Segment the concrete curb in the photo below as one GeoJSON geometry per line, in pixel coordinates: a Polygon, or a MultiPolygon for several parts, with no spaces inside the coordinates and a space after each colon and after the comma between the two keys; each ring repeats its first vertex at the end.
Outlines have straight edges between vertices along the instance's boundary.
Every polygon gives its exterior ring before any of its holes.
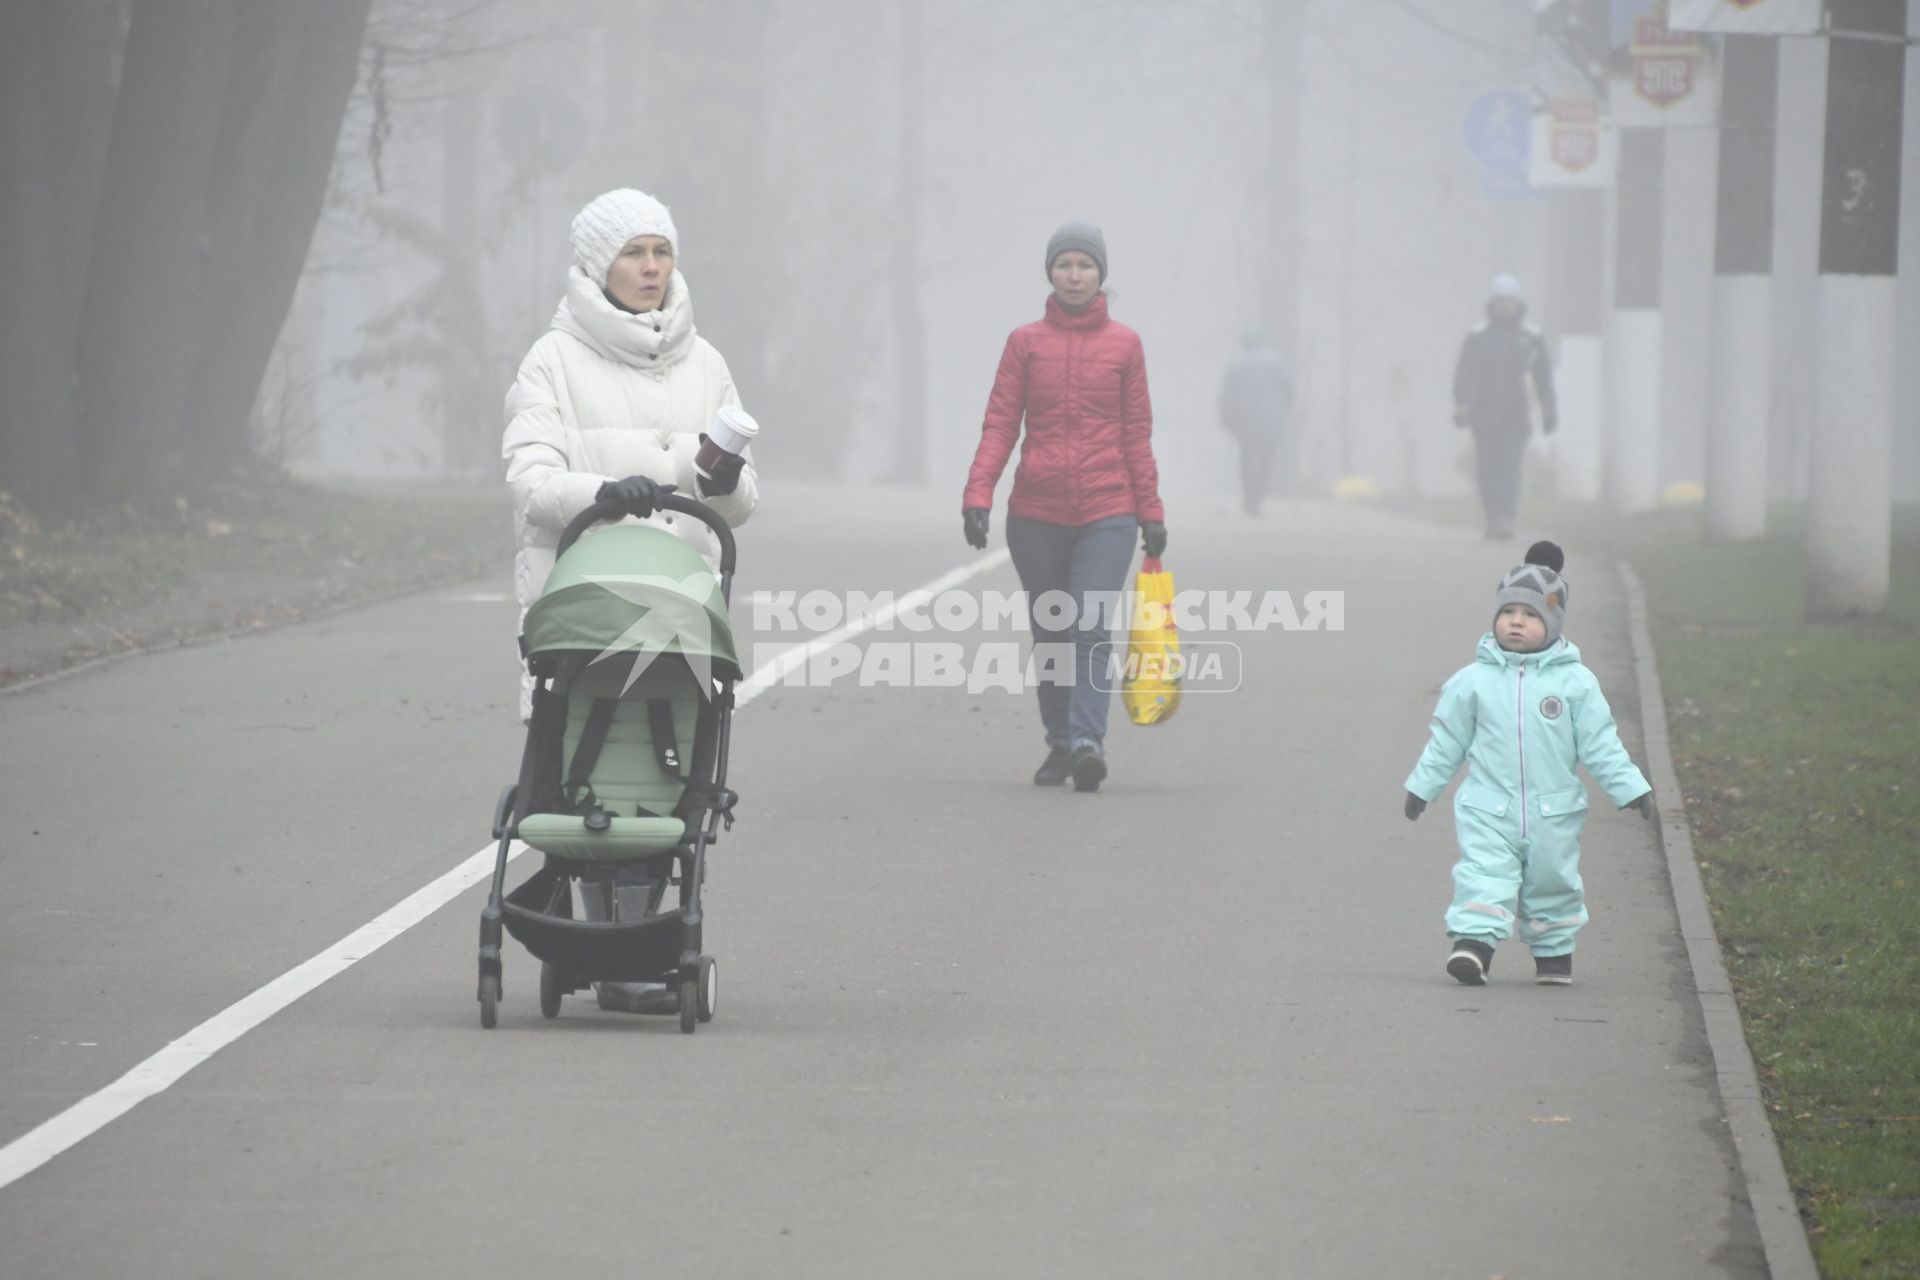
{"type": "Polygon", "coordinates": [[[1683,941],[1690,963],[1716,1073],[1718,1089],[1772,1280],[1820,1280],[1764,1105],[1751,1052],[1725,968],[1691,841],[1682,792],[1673,762],[1661,684],[1656,667],[1643,588],[1631,564],[1618,563],[1628,598],[1629,623],[1649,774],[1659,811],[1659,830],[1683,941]]]}

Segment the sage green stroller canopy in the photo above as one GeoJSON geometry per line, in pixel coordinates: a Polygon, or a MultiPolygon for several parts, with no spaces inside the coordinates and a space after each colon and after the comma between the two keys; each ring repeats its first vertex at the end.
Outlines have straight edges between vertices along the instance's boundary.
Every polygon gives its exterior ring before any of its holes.
{"type": "Polygon", "coordinates": [[[738,678],[741,674],[720,579],[699,552],[683,540],[664,530],[638,525],[612,525],[579,538],[557,561],[540,598],[529,608],[523,631],[527,656],[585,653],[592,659],[679,654],[696,673],[738,678]]]}

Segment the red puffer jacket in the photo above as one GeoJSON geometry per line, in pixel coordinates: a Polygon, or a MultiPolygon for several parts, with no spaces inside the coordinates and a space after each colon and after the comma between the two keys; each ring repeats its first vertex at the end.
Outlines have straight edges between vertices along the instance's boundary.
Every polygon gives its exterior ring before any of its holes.
{"type": "Polygon", "coordinates": [[[1026,435],[1007,508],[1014,515],[1048,523],[1073,526],[1128,513],[1143,521],[1163,521],[1164,513],[1157,491],[1157,468],[1151,446],[1151,411],[1141,341],[1131,328],[1109,319],[1105,295],[1097,295],[1083,312],[1070,312],[1049,296],[1044,319],[1018,328],[1010,335],[1000,362],[965,492],[963,508],[991,508],[994,490],[1025,422],[1026,435]]]}

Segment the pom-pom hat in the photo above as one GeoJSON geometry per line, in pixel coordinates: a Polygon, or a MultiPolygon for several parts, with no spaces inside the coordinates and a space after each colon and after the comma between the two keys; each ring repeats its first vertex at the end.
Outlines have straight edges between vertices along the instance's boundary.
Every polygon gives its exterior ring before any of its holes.
{"type": "Polygon", "coordinates": [[[1561,638],[1569,592],[1568,583],[1559,575],[1564,563],[1564,554],[1556,544],[1542,540],[1528,549],[1525,563],[1508,572],[1500,581],[1496,592],[1495,619],[1503,607],[1512,604],[1523,604],[1534,610],[1544,621],[1546,632],[1543,648],[1550,647],[1561,638]]]}

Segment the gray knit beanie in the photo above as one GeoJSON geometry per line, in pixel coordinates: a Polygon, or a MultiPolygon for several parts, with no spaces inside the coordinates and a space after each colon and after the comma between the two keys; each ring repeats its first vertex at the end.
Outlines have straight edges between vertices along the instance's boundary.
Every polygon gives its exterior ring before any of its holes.
{"type": "Polygon", "coordinates": [[[591,281],[604,288],[612,262],[628,242],[640,235],[657,235],[667,240],[677,256],[679,249],[678,235],[667,207],[652,196],[631,188],[606,192],[592,201],[577,214],[570,227],[574,260],[591,281]]]}
{"type": "Polygon", "coordinates": [[[1102,284],[1108,273],[1107,252],[1103,234],[1099,228],[1089,223],[1071,222],[1062,225],[1051,236],[1047,246],[1045,268],[1049,279],[1055,261],[1062,253],[1075,250],[1086,253],[1095,261],[1102,284]]]}
{"type": "Polygon", "coordinates": [[[1528,549],[1525,562],[1502,577],[1496,592],[1495,619],[1507,604],[1523,604],[1534,610],[1544,621],[1546,634],[1543,649],[1551,646],[1561,638],[1570,588],[1559,572],[1564,562],[1563,552],[1555,544],[1542,540],[1528,549]]]}

